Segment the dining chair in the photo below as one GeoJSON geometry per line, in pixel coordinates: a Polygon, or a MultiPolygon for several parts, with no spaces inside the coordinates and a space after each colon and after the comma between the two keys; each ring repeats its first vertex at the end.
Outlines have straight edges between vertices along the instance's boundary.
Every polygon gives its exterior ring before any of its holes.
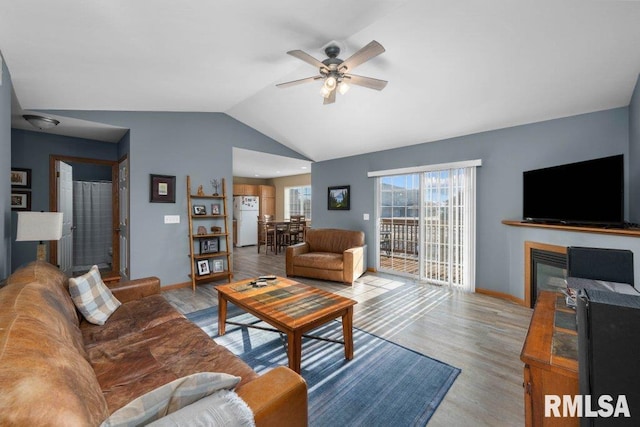
{"type": "Polygon", "coordinates": [[[290,227],[290,223],[286,222],[277,222],[275,228],[276,243],[275,241],[276,249],[276,253],[290,244],[290,237],[289,233],[290,227]]]}
{"type": "Polygon", "coordinates": [[[290,218],[289,229],[288,234],[289,244],[299,243],[303,232],[303,223],[300,219],[305,217],[302,215],[292,215],[290,218]]]}
{"type": "Polygon", "coordinates": [[[258,253],[260,253],[260,247],[265,244],[265,253],[268,253],[269,246],[274,253],[275,251],[275,245],[274,241],[275,237],[275,228],[273,224],[273,215],[269,215],[265,214],[265,215],[258,216],[258,246],[257,244],[258,253]]]}

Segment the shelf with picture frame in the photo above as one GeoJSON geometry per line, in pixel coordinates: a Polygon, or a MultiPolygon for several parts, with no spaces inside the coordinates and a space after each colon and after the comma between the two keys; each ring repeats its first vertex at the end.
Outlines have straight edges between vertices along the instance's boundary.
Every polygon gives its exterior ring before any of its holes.
{"type": "Polygon", "coordinates": [[[219,184],[214,186],[214,194],[205,194],[201,184],[194,193],[191,183],[191,178],[187,175],[187,192],[189,227],[189,237],[191,272],[189,276],[194,290],[198,282],[210,282],[225,279],[230,283],[233,276],[232,272],[231,253],[229,249],[229,234],[225,180],[214,180],[219,184]],[[220,187],[222,192],[217,194],[220,187]]]}

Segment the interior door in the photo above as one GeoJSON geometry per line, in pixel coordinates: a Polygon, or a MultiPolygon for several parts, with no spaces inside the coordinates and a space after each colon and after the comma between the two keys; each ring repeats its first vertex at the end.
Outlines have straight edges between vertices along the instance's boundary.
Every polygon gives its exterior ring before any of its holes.
{"type": "Polygon", "coordinates": [[[125,158],[119,162],[118,186],[119,196],[119,223],[118,227],[120,255],[120,269],[119,273],[123,280],[128,278],[129,276],[128,226],[129,202],[128,169],[128,159],[125,158]]]}
{"type": "Polygon", "coordinates": [[[57,263],[60,269],[69,276],[72,276],[73,262],[73,194],[72,171],[72,166],[61,161],[56,161],[56,175],[57,197],[57,211],[63,213],[63,222],[62,237],[58,243],[57,258],[57,263]]]}

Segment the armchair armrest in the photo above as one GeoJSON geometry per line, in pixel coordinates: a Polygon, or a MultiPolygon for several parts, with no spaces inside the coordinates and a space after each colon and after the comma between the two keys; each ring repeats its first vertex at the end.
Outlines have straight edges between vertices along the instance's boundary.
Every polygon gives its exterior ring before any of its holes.
{"type": "Polygon", "coordinates": [[[117,282],[110,282],[106,284],[118,300],[123,303],[139,299],[156,294],[160,294],[160,279],[157,277],[148,277],[129,281],[117,282]]]}
{"type": "Polygon", "coordinates": [[[286,272],[287,276],[294,276],[293,257],[306,253],[310,252],[310,246],[308,242],[304,242],[296,244],[286,247],[286,272]]]}
{"type": "Polygon", "coordinates": [[[366,252],[366,245],[347,249],[343,253],[343,265],[344,263],[343,280],[344,283],[351,283],[363,274],[365,270],[366,252]]]}
{"type": "Polygon", "coordinates": [[[303,378],[290,369],[284,366],[279,366],[236,390],[237,394],[248,404],[254,414],[256,425],[260,427],[283,426],[308,426],[308,412],[307,385],[303,378]]]}

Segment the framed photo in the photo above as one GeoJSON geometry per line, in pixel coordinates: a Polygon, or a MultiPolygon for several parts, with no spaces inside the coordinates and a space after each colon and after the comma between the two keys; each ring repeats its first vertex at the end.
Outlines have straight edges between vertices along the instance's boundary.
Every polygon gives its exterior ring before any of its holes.
{"type": "Polygon", "coordinates": [[[197,264],[197,274],[200,276],[206,275],[210,274],[210,269],[208,260],[198,260],[196,264],[197,264]]]}
{"type": "Polygon", "coordinates": [[[203,205],[193,205],[193,215],[206,215],[206,207],[203,205]]]}
{"type": "Polygon", "coordinates": [[[31,192],[23,191],[11,191],[11,209],[17,211],[31,211],[31,192]]]}
{"type": "Polygon", "coordinates": [[[211,205],[211,214],[214,215],[220,215],[221,213],[220,204],[219,204],[216,203],[211,205]]]}
{"type": "Polygon", "coordinates": [[[328,210],[350,210],[350,188],[349,184],[344,186],[340,186],[328,187],[328,210]]]}
{"type": "Polygon", "coordinates": [[[213,273],[219,273],[224,271],[224,261],[220,259],[221,260],[213,260],[213,273]]]}
{"type": "Polygon", "coordinates": [[[211,253],[215,253],[220,251],[219,244],[219,239],[220,238],[216,237],[214,238],[204,239],[200,239],[200,253],[203,254],[211,253]]]}
{"type": "Polygon", "coordinates": [[[150,202],[159,203],[175,203],[176,193],[175,195],[176,178],[175,176],[159,175],[150,174],[150,202]]]}
{"type": "Polygon", "coordinates": [[[27,189],[31,188],[31,169],[19,168],[11,168],[11,184],[12,188],[20,188],[27,189]]]}

